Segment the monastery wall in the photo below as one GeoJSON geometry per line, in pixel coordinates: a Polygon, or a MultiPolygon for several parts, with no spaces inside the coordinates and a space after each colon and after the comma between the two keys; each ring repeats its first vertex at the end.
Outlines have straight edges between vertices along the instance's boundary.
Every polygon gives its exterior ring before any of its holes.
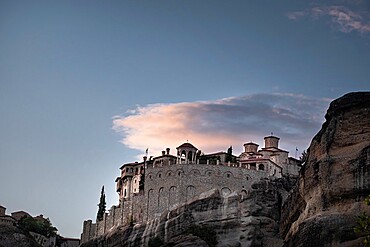
{"type": "Polygon", "coordinates": [[[147,167],[145,180],[146,210],[146,216],[145,220],[149,220],[154,218],[167,210],[173,209],[179,205],[188,201],[204,192],[215,188],[220,190],[225,195],[234,191],[248,191],[254,181],[267,177],[266,171],[262,171],[243,169],[234,164],[234,166],[212,165],[190,164],[175,164],[175,165],[160,167],[147,167]]]}
{"type": "Polygon", "coordinates": [[[146,168],[145,185],[145,191],[140,193],[133,194],[129,200],[123,200],[121,205],[114,206],[104,215],[103,220],[97,221],[94,225],[91,220],[85,221],[83,227],[83,232],[81,236],[81,243],[82,243],[96,236],[102,235],[120,225],[127,225],[152,219],[158,216],[166,210],[170,210],[181,204],[191,200],[202,193],[217,188],[225,195],[234,191],[243,192],[247,193],[253,182],[266,177],[266,171],[250,170],[238,167],[236,163],[229,166],[220,165],[192,164],[175,164],[170,166],[156,167],[150,166],[146,168]]]}

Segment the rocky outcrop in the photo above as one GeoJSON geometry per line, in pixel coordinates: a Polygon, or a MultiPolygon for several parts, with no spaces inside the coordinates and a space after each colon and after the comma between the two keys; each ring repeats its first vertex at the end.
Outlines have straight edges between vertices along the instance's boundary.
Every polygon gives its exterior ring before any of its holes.
{"type": "Polygon", "coordinates": [[[348,94],[332,102],[325,117],[326,121],[319,132],[313,139],[308,151],[308,157],[305,165],[301,172],[299,180],[283,206],[280,230],[285,241],[284,246],[361,246],[363,238],[353,232],[353,228],[356,224],[357,216],[361,212],[370,211],[370,207],[366,206],[363,202],[366,195],[370,194],[370,92],[360,92],[348,94]]]}
{"type": "Polygon", "coordinates": [[[22,230],[15,226],[1,225],[0,226],[0,247],[8,247],[12,246],[23,247],[41,247],[29,233],[22,230]]]}
{"type": "Polygon", "coordinates": [[[240,193],[233,192],[224,198],[218,190],[212,190],[202,194],[198,198],[171,211],[166,212],[157,219],[140,225],[128,226],[119,228],[107,234],[94,239],[81,245],[84,247],[101,246],[113,247],[114,246],[145,246],[156,237],[170,246],[214,246],[217,241],[217,246],[282,246],[283,242],[278,233],[279,229],[280,210],[283,198],[287,197],[289,191],[294,183],[294,179],[285,178],[272,181],[266,179],[252,185],[251,190],[240,193]]]}

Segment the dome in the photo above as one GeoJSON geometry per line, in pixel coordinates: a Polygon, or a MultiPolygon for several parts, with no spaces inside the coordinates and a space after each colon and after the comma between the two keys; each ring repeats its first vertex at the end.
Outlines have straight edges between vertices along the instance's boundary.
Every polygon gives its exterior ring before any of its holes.
{"type": "Polygon", "coordinates": [[[198,149],[190,143],[184,143],[178,147],[177,148],[177,149],[182,148],[180,149],[187,148],[198,149]]]}

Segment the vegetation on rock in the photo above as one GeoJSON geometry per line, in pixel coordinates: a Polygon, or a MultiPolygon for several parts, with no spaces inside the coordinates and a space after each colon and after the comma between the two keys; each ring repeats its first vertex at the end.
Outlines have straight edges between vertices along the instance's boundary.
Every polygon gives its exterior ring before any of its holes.
{"type": "Polygon", "coordinates": [[[53,226],[48,218],[43,220],[37,220],[32,217],[28,216],[24,216],[26,217],[21,218],[18,223],[20,228],[26,231],[30,232],[34,232],[42,235],[46,237],[49,237],[56,236],[57,232],[57,228],[53,226]]]}
{"type": "MultiPolygon", "coordinates": [[[[362,214],[358,216],[357,226],[354,229],[355,233],[360,233],[365,234],[366,237],[364,241],[364,246],[366,247],[370,247],[370,215],[369,217],[366,213],[362,213],[362,214]]],[[[365,204],[368,205],[370,205],[370,194],[365,200],[365,204]]]]}

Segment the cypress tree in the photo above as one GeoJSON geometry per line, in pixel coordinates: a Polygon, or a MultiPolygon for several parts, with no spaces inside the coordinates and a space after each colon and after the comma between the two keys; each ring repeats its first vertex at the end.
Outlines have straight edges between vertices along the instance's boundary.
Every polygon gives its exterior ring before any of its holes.
{"type": "Polygon", "coordinates": [[[101,194],[100,199],[100,203],[99,201],[98,207],[97,220],[100,221],[102,220],[106,210],[106,204],[105,197],[104,186],[102,186],[101,194]]]}

